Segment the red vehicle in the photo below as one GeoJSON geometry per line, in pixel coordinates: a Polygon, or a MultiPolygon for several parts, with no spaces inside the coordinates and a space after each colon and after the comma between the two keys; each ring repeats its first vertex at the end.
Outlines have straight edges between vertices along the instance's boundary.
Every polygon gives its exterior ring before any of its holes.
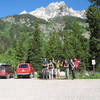
{"type": "Polygon", "coordinates": [[[25,63],[21,63],[17,65],[17,70],[16,71],[18,79],[20,76],[28,76],[29,78],[33,78],[34,76],[35,71],[32,65],[33,64],[25,63]]]}
{"type": "Polygon", "coordinates": [[[6,77],[8,79],[12,77],[14,78],[14,72],[12,67],[10,67],[12,66],[6,63],[1,63],[0,66],[0,77],[6,77]]]}

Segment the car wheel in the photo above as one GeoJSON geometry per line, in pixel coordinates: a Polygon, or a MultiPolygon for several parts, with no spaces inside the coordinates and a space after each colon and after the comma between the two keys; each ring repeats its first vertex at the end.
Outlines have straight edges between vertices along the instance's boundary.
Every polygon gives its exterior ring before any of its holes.
{"type": "Polygon", "coordinates": [[[31,79],[33,78],[33,74],[31,73],[29,76],[30,80],[31,79]]]}
{"type": "Polygon", "coordinates": [[[20,75],[17,75],[17,78],[20,78],[20,75]]]}

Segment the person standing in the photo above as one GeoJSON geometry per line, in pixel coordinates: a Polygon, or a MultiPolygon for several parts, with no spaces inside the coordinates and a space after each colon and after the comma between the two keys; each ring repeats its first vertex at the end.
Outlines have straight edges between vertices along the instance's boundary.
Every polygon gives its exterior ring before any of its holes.
{"type": "Polygon", "coordinates": [[[52,61],[50,59],[49,66],[49,79],[53,79],[54,66],[52,61]]]}
{"type": "Polygon", "coordinates": [[[44,58],[42,65],[43,69],[42,67],[42,77],[44,80],[47,75],[47,71],[46,73],[47,70],[48,62],[46,58],[44,58]]]}
{"type": "Polygon", "coordinates": [[[75,65],[72,59],[69,61],[71,62],[70,65],[71,63],[72,75],[73,79],[76,79],[75,72],[75,65]]]}
{"type": "Polygon", "coordinates": [[[78,59],[76,58],[74,58],[75,70],[78,71],[79,65],[78,59]]]}
{"type": "Polygon", "coordinates": [[[67,79],[69,79],[69,64],[67,60],[64,61],[65,74],[67,79]]]}
{"type": "Polygon", "coordinates": [[[60,60],[57,60],[57,62],[54,61],[52,62],[56,64],[55,74],[56,80],[57,78],[60,79],[60,68],[62,65],[60,62],[60,60]]]}
{"type": "Polygon", "coordinates": [[[46,79],[49,79],[49,64],[47,64],[46,69],[46,79]]]}
{"type": "Polygon", "coordinates": [[[56,67],[56,63],[54,57],[52,57],[52,61],[54,66],[53,73],[53,77],[56,78],[56,74],[57,70],[56,67]]]}
{"type": "Polygon", "coordinates": [[[57,60],[56,64],[57,72],[56,74],[56,78],[60,79],[60,69],[61,63],[60,65],[60,60],[57,60]]]}

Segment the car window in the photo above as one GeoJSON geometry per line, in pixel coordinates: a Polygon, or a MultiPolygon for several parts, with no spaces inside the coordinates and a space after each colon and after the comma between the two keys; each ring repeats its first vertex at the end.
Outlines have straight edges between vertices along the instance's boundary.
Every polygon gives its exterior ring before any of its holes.
{"type": "Polygon", "coordinates": [[[4,70],[4,67],[2,66],[0,66],[0,70],[4,70]]]}
{"type": "Polygon", "coordinates": [[[21,64],[23,65],[19,65],[19,68],[28,68],[28,65],[26,64],[21,64]]]}

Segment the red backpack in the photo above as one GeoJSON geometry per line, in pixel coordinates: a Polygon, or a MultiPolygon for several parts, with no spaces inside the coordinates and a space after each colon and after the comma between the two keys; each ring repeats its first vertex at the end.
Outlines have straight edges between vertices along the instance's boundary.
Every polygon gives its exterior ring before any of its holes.
{"type": "Polygon", "coordinates": [[[74,58],[75,62],[74,61],[75,67],[75,69],[77,69],[79,65],[78,59],[74,58]]]}

